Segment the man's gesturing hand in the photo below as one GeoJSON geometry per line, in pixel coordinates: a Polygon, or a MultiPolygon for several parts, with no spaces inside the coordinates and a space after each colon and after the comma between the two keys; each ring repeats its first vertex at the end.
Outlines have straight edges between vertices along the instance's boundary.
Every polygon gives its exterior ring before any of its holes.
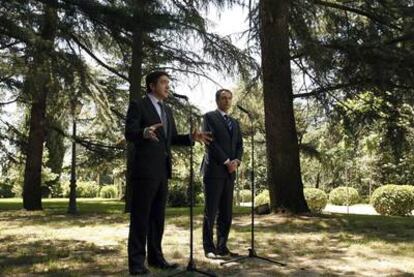
{"type": "Polygon", "coordinates": [[[159,140],[157,136],[155,131],[159,128],[163,126],[163,124],[161,123],[156,123],[158,124],[151,125],[151,126],[144,129],[143,136],[144,138],[159,142],[159,140]]]}
{"type": "Polygon", "coordinates": [[[212,133],[210,132],[201,132],[197,130],[194,130],[192,134],[192,139],[195,141],[201,142],[208,145],[213,139],[212,137],[212,133]]]}

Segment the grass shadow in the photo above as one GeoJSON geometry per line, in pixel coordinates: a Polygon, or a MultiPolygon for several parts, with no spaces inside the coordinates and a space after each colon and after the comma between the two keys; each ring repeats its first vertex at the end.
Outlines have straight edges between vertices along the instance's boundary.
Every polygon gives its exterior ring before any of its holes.
{"type": "Polygon", "coordinates": [[[120,250],[116,247],[100,246],[80,240],[37,240],[31,241],[30,238],[24,238],[16,236],[6,236],[1,239],[0,252],[0,276],[11,276],[16,273],[21,272],[46,275],[57,275],[61,276],[86,275],[104,275],[117,273],[113,266],[113,262],[106,263],[105,261],[113,261],[116,256],[120,257],[121,261],[125,260],[120,250]]]}

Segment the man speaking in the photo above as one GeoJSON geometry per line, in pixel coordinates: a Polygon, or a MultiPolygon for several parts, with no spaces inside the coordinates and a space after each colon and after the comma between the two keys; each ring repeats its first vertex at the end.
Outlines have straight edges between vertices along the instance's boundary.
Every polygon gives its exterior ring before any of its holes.
{"type": "Polygon", "coordinates": [[[168,73],[161,71],[156,71],[146,75],[146,83],[147,95],[136,102],[131,102],[127,114],[125,132],[126,139],[135,144],[135,156],[131,169],[132,199],[130,217],[130,223],[128,243],[128,257],[129,271],[131,275],[147,274],[149,270],[144,265],[147,247],[147,261],[149,266],[165,269],[176,268],[177,264],[168,263],[165,259],[161,247],[164,228],[165,211],[168,187],[168,180],[171,176],[172,169],[171,154],[171,145],[191,146],[196,141],[207,143],[211,140],[208,134],[196,131],[190,135],[178,135],[173,115],[171,109],[163,102],[169,95],[169,87],[170,79],[168,73]]]}

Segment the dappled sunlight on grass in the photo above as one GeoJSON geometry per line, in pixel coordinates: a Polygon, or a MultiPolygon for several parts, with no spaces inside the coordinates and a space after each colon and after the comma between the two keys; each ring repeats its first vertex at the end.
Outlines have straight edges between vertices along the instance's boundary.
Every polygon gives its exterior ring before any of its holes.
{"type": "Polygon", "coordinates": [[[19,273],[52,273],[65,272],[73,274],[77,272],[81,274],[84,269],[90,272],[103,273],[115,273],[112,268],[108,266],[106,262],[118,258],[116,254],[119,252],[118,246],[98,246],[90,242],[82,240],[73,240],[58,239],[48,236],[44,238],[32,235],[28,238],[23,236],[6,236],[7,244],[1,244],[0,249],[0,263],[1,273],[5,275],[11,275],[19,273]]]}
{"type": "MultiPolygon", "coordinates": [[[[249,259],[239,263],[231,263],[226,266],[220,266],[221,259],[213,260],[205,259],[202,244],[202,217],[203,207],[195,207],[194,212],[194,256],[197,267],[203,270],[212,270],[220,276],[303,276],[336,275],[364,276],[407,275],[414,274],[414,222],[412,218],[357,215],[323,215],[313,216],[267,215],[256,217],[256,238],[255,243],[257,254],[288,264],[285,268],[255,259],[249,259]]],[[[79,200],[80,215],[73,216],[66,213],[67,201],[51,199],[44,202],[44,211],[28,212],[20,209],[18,200],[2,200],[0,202],[0,275],[10,276],[29,273],[54,276],[104,275],[127,276],[127,256],[126,249],[129,221],[129,216],[123,212],[123,203],[115,200],[79,200]]],[[[189,254],[190,241],[188,208],[168,208],[163,244],[166,259],[180,264],[182,269],[187,266],[189,254]]],[[[228,245],[231,250],[245,256],[250,246],[250,217],[248,208],[236,208],[228,245]]],[[[156,276],[166,276],[172,272],[152,269],[156,276]]]]}

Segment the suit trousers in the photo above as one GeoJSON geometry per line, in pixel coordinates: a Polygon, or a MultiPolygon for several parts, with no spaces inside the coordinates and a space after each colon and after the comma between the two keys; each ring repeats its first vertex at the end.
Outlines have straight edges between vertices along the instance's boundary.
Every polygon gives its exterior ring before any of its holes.
{"type": "Polygon", "coordinates": [[[203,248],[206,253],[215,251],[216,250],[222,250],[227,248],[227,242],[232,220],[233,194],[234,184],[234,178],[228,177],[230,178],[204,178],[204,186],[205,206],[203,228],[203,248]],[[215,248],[213,240],[213,230],[216,219],[217,219],[216,230],[217,243],[215,248]]]}
{"type": "Polygon", "coordinates": [[[130,271],[133,271],[135,267],[144,265],[146,252],[146,244],[148,252],[148,262],[155,262],[164,260],[161,246],[164,229],[165,213],[165,209],[167,200],[168,186],[168,178],[162,178],[160,179],[136,179],[132,181],[132,191],[133,195],[131,204],[129,233],[128,244],[128,261],[130,271]]]}

